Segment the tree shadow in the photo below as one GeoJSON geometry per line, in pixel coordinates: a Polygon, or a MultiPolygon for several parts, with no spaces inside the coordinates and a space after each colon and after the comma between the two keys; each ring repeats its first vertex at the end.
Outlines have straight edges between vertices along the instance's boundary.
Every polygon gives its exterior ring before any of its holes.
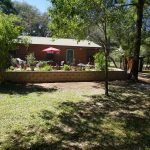
{"type": "Polygon", "coordinates": [[[11,149],[16,148],[16,149],[47,150],[99,150],[144,150],[150,148],[150,114],[149,95],[148,91],[145,91],[142,89],[136,91],[132,86],[125,87],[122,85],[114,87],[116,85],[112,85],[110,89],[110,96],[106,97],[103,95],[94,95],[89,97],[90,99],[89,101],[73,102],[63,102],[57,107],[62,111],[58,114],[53,114],[51,111],[47,110],[42,111],[38,116],[42,119],[45,124],[42,131],[37,128],[34,132],[34,135],[38,136],[37,140],[28,147],[19,141],[26,141],[23,139],[27,139],[32,136],[22,132],[12,138],[12,134],[7,141],[13,141],[8,148],[11,149]],[[16,144],[14,141],[20,142],[16,144]]]}
{"type": "Polygon", "coordinates": [[[48,110],[43,110],[39,115],[39,117],[43,119],[44,120],[49,120],[53,119],[54,115],[55,114],[48,110]]]}
{"type": "Polygon", "coordinates": [[[37,92],[37,94],[41,94],[43,92],[54,92],[58,89],[56,88],[46,88],[42,86],[33,84],[20,84],[8,83],[4,83],[0,85],[0,93],[13,95],[17,94],[24,95],[35,92],[37,92]]]}

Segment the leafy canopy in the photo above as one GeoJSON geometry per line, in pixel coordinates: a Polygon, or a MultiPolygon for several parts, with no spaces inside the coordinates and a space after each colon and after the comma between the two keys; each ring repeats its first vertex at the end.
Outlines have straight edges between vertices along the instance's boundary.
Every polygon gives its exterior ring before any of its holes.
{"type": "Polygon", "coordinates": [[[16,11],[11,0],[1,0],[0,3],[0,12],[2,12],[6,14],[16,14],[16,11]]]}
{"type": "Polygon", "coordinates": [[[15,44],[17,39],[20,34],[22,28],[16,24],[20,23],[19,22],[19,20],[16,16],[12,15],[8,15],[1,13],[0,14],[0,61],[1,59],[0,64],[0,70],[5,69],[6,65],[8,61],[8,55],[9,51],[14,50],[16,46],[16,44],[15,44]]]}
{"type": "Polygon", "coordinates": [[[91,31],[90,32],[91,27],[101,24],[102,29],[105,22],[106,22],[106,17],[108,22],[111,14],[111,5],[113,4],[113,0],[108,0],[107,2],[104,0],[92,0],[94,1],[88,0],[69,0],[71,1],[63,0],[52,0],[52,7],[49,12],[51,19],[51,21],[49,25],[50,28],[54,37],[67,37],[74,38],[83,39],[87,38],[91,31]],[[104,8],[108,8],[109,7],[110,9],[106,9],[104,8]]]}
{"type": "MultiPolygon", "coordinates": [[[[50,10],[49,12],[51,19],[49,26],[52,33],[53,37],[59,37],[74,38],[79,40],[84,39],[90,39],[91,35],[95,29],[96,27],[100,28],[99,44],[101,44],[105,50],[105,80],[105,94],[108,95],[108,67],[107,63],[108,49],[108,33],[109,22],[112,20],[113,14],[112,12],[113,10],[112,6],[114,1],[112,0],[83,0],[53,0],[51,1],[53,6],[50,10]]],[[[94,38],[91,38],[92,41],[94,41],[94,38]]]]}
{"type": "Polygon", "coordinates": [[[46,13],[42,13],[35,7],[24,2],[14,2],[14,6],[17,11],[18,15],[21,19],[20,25],[24,27],[23,33],[22,33],[23,35],[36,36],[47,36],[49,35],[48,26],[49,17],[48,16],[46,13]]]}

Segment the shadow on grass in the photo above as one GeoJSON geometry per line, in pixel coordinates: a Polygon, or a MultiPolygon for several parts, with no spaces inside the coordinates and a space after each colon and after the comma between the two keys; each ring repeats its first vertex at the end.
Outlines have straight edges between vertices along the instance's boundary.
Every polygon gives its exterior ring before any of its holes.
{"type": "Polygon", "coordinates": [[[150,114],[149,95],[148,91],[144,91],[143,89],[136,90],[131,86],[125,87],[122,85],[116,87],[114,83],[110,89],[110,97],[106,97],[102,95],[95,95],[91,96],[89,101],[84,102],[84,101],[75,103],[73,102],[64,102],[60,104],[58,108],[61,109],[61,113],[57,114],[53,114],[51,111],[47,110],[42,111],[39,116],[45,122],[45,126],[41,129],[34,127],[32,129],[28,129],[27,133],[22,131],[10,134],[7,142],[5,148],[10,149],[20,149],[43,150],[107,150],[148,150],[150,147],[150,114]],[[36,141],[32,142],[32,137],[36,137],[36,141]]]}
{"type": "Polygon", "coordinates": [[[0,93],[8,94],[13,95],[18,94],[25,95],[30,93],[37,92],[39,94],[43,92],[54,92],[58,89],[54,88],[45,88],[39,85],[29,84],[21,84],[7,83],[3,83],[5,84],[0,84],[0,93]]]}

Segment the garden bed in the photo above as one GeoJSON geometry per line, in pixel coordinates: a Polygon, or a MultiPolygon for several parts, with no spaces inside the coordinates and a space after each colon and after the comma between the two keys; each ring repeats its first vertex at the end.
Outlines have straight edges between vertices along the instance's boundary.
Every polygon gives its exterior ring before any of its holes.
{"type": "MultiPolygon", "coordinates": [[[[4,80],[7,81],[17,83],[41,83],[58,82],[75,82],[96,81],[104,81],[105,79],[105,72],[103,71],[54,71],[46,72],[32,71],[12,72],[6,71],[8,72],[5,72],[3,76],[4,76],[4,80]]],[[[125,80],[127,79],[127,75],[126,75],[125,71],[109,71],[108,76],[108,77],[110,81],[117,80],[125,80]]]]}

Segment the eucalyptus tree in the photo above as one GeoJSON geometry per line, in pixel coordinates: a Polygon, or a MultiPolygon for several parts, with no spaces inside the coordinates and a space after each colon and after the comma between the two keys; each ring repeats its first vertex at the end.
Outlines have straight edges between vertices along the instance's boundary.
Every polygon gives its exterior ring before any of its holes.
{"type": "Polygon", "coordinates": [[[53,37],[65,37],[74,38],[79,40],[84,39],[89,39],[95,41],[94,35],[93,32],[97,33],[99,38],[98,40],[97,38],[97,43],[101,44],[105,52],[105,94],[108,95],[108,65],[107,61],[109,53],[109,24],[113,16],[112,11],[113,10],[112,6],[114,1],[112,0],[106,0],[108,1],[102,0],[92,0],[94,1],[88,0],[72,0],[68,1],[64,0],[51,0],[52,6],[49,11],[51,21],[49,25],[53,37]]]}

